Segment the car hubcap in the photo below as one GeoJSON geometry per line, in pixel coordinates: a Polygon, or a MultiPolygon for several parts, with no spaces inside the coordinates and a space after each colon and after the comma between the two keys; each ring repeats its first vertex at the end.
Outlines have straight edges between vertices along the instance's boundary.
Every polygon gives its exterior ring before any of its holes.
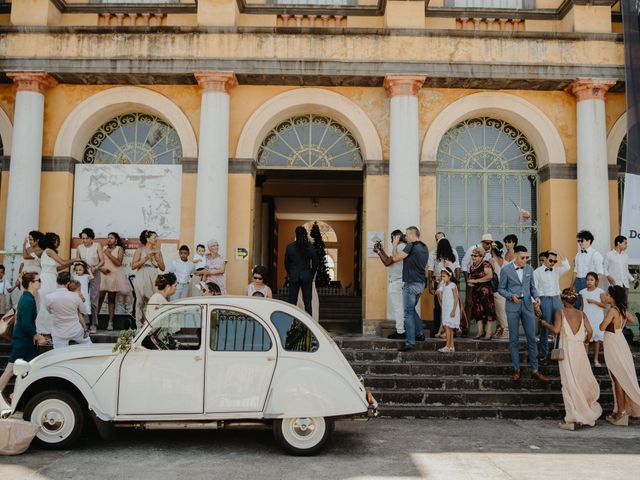
{"type": "Polygon", "coordinates": [[[316,428],[314,421],[310,418],[298,418],[293,421],[293,428],[295,433],[301,437],[305,437],[313,434],[316,428]]]}
{"type": "Polygon", "coordinates": [[[62,413],[56,410],[47,410],[43,415],[41,422],[42,428],[46,430],[51,433],[59,431],[64,425],[64,417],[62,413]]]}

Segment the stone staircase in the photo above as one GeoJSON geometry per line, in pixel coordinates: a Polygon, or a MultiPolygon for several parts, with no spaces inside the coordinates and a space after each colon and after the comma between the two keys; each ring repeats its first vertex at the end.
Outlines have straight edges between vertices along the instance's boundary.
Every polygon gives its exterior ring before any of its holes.
{"type": "MultiPolygon", "coordinates": [[[[319,318],[320,324],[329,332],[336,335],[360,333],[362,328],[362,297],[358,296],[336,295],[319,295],[319,302],[320,307],[319,318]]],[[[288,299],[283,295],[276,295],[275,298],[285,301],[288,299]]]]}
{"type": "MultiPolygon", "coordinates": [[[[510,377],[512,370],[507,340],[478,341],[467,339],[456,340],[456,353],[443,354],[436,351],[444,344],[441,340],[428,339],[418,343],[415,351],[403,353],[396,351],[402,342],[370,337],[351,337],[343,336],[335,340],[357,374],[362,376],[380,404],[380,415],[390,417],[453,418],[562,418],[564,410],[557,364],[551,362],[540,370],[552,380],[549,384],[543,384],[530,378],[526,357],[526,342],[520,342],[523,377],[519,383],[513,383],[510,377]]],[[[593,369],[601,387],[600,402],[605,412],[609,412],[613,405],[613,395],[607,370],[605,366],[593,369]]],[[[636,345],[632,348],[636,365],[640,367],[640,349],[636,345]]]]}

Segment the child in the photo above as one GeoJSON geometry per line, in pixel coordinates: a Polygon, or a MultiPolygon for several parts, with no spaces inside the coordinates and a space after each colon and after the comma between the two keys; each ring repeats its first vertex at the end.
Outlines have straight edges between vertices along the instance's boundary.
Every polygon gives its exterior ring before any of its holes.
{"type": "MultiPolygon", "coordinates": [[[[591,325],[593,332],[590,342],[594,342],[594,367],[600,367],[599,358],[600,349],[604,338],[603,333],[599,327],[604,319],[604,309],[606,306],[606,295],[604,291],[598,287],[598,275],[594,272],[588,272],[586,278],[587,288],[581,290],[579,293],[582,299],[581,305],[581,309],[587,317],[591,325]]],[[[589,345],[586,345],[587,355],[589,352],[589,345]]]]}
{"type": "Polygon", "coordinates": [[[206,250],[204,244],[198,244],[196,247],[196,253],[193,257],[192,262],[194,263],[196,271],[201,271],[206,268],[205,255],[206,250]]]}
{"type": "Polygon", "coordinates": [[[5,269],[4,265],[0,264],[0,314],[4,314],[6,309],[5,301],[9,297],[7,297],[16,287],[15,285],[11,287],[9,285],[9,281],[5,277],[5,269]]]}
{"type": "Polygon", "coordinates": [[[260,297],[264,298],[265,296],[262,292],[258,291],[256,291],[250,296],[256,297],[260,297]]]}
{"type": "MultiPolygon", "coordinates": [[[[81,291],[81,283],[76,280],[70,280],[68,284],[67,283],[67,288],[70,292],[77,293],[80,297],[83,302],[86,305],[88,297],[84,296],[81,291]]],[[[83,314],[79,314],[79,321],[85,333],[85,339],[88,335],[88,330],[86,322],[83,314]]]]}
{"type": "MultiPolygon", "coordinates": [[[[80,293],[88,313],[90,314],[91,310],[91,302],[89,292],[89,283],[93,276],[88,271],[86,264],[83,262],[75,262],[73,266],[72,280],[74,280],[80,284],[80,293]]],[[[88,318],[84,320],[88,320],[88,318]]]]}
{"type": "Polygon", "coordinates": [[[202,296],[217,296],[221,295],[221,291],[219,286],[216,283],[212,282],[201,282],[199,285],[200,289],[202,292],[202,296]]]}
{"type": "Polygon", "coordinates": [[[175,274],[177,279],[177,285],[175,293],[170,297],[170,301],[174,301],[180,299],[188,297],[189,291],[189,286],[191,281],[191,277],[196,267],[189,259],[189,249],[187,245],[182,245],[179,249],[179,259],[174,260],[170,265],[168,271],[175,274]]]}
{"type": "Polygon", "coordinates": [[[262,266],[256,266],[253,270],[252,274],[253,281],[248,285],[247,292],[247,296],[255,296],[255,293],[259,292],[264,297],[268,298],[272,298],[272,292],[270,288],[266,283],[266,279],[267,271],[266,267],[262,266]]]}
{"type": "Polygon", "coordinates": [[[441,272],[441,282],[437,293],[438,299],[441,303],[442,323],[445,327],[446,339],[446,346],[437,351],[444,353],[455,352],[455,348],[453,342],[455,330],[460,328],[460,314],[458,290],[455,283],[452,281],[453,273],[451,269],[444,267],[441,272]]]}

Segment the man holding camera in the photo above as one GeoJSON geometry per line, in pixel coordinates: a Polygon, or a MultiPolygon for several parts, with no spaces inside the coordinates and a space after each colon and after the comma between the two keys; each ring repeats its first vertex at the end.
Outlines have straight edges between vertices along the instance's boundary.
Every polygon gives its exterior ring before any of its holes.
{"type": "MultiPolygon", "coordinates": [[[[392,339],[405,339],[405,330],[404,311],[403,294],[402,290],[403,286],[403,262],[399,261],[395,261],[385,253],[381,240],[374,244],[373,252],[377,254],[385,266],[388,267],[388,294],[397,330],[386,338],[392,339]]],[[[404,236],[400,230],[394,230],[391,234],[392,245],[396,242],[398,251],[402,251],[406,245],[405,243],[404,236]]]]}
{"type": "MultiPolygon", "coordinates": [[[[403,352],[413,350],[417,341],[425,340],[422,321],[416,309],[421,296],[425,287],[425,277],[428,258],[428,250],[426,245],[420,241],[420,231],[416,226],[407,227],[405,235],[406,245],[402,250],[398,249],[400,238],[396,237],[393,241],[393,255],[390,262],[403,261],[402,279],[403,283],[403,298],[406,335],[405,344],[398,350],[403,352]]],[[[386,260],[381,256],[384,262],[386,260]]]]}

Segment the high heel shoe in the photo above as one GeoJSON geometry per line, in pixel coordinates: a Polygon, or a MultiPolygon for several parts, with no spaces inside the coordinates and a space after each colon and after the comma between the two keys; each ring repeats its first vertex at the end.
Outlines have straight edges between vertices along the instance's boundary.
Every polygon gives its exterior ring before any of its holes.
{"type": "Polygon", "coordinates": [[[612,425],[619,426],[628,426],[629,416],[629,414],[623,413],[616,419],[614,415],[608,416],[605,418],[607,422],[611,423],[612,425]]]}

